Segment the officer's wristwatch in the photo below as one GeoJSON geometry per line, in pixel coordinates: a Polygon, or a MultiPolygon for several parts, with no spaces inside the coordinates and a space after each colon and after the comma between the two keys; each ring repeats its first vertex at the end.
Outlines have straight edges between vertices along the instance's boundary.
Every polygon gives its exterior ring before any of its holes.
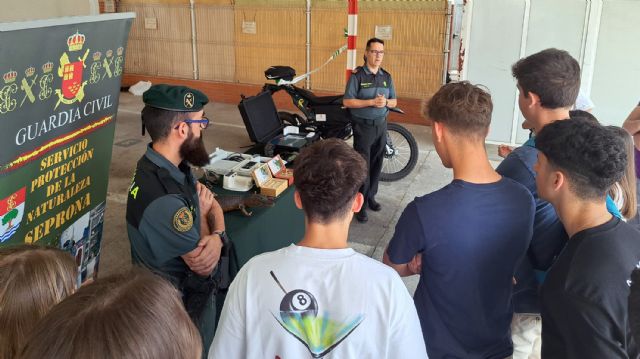
{"type": "Polygon", "coordinates": [[[216,230],[218,231],[213,231],[212,234],[216,234],[219,235],[222,241],[225,242],[227,238],[226,233],[223,229],[223,231],[216,230]]]}

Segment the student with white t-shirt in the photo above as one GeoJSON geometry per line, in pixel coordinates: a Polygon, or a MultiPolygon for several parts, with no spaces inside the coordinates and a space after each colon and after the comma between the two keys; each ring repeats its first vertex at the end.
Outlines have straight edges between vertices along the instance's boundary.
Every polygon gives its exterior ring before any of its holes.
{"type": "Polygon", "coordinates": [[[295,203],[305,214],[306,234],[298,244],[254,257],[240,271],[231,285],[223,309],[219,325],[208,358],[427,358],[422,332],[414,304],[405,286],[396,272],[378,261],[357,253],[347,245],[349,225],[354,214],[363,206],[364,198],[358,191],[366,176],[367,168],[364,159],[344,142],[335,138],[318,142],[303,150],[296,160],[295,175],[295,203]]]}

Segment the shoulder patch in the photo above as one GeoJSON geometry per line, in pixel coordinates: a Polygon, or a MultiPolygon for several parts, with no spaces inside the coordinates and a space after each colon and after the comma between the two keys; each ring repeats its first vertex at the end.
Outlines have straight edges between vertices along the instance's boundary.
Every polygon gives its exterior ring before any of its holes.
{"type": "Polygon", "coordinates": [[[173,218],[173,228],[179,232],[185,232],[189,230],[193,227],[193,216],[190,210],[185,206],[177,210],[173,218]]]}

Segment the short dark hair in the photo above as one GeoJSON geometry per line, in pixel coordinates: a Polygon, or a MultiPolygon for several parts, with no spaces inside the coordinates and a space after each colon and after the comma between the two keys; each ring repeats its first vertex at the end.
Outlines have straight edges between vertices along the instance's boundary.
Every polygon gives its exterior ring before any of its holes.
{"type": "Polygon", "coordinates": [[[584,118],[575,118],[568,120],[556,121],[545,126],[536,137],[536,148],[544,154],[553,167],[563,171],[568,178],[570,188],[579,198],[587,200],[598,199],[603,199],[613,184],[621,179],[627,166],[627,153],[623,140],[612,131],[602,126],[584,118]]]}
{"type": "Polygon", "coordinates": [[[187,118],[189,112],[182,112],[166,110],[146,105],[141,112],[142,122],[143,125],[148,132],[153,142],[164,138],[168,136],[173,126],[179,122],[187,118]]]}
{"type": "Polygon", "coordinates": [[[488,92],[479,86],[473,85],[467,81],[444,84],[432,97],[426,104],[424,111],[424,115],[434,121],[443,123],[455,133],[475,136],[486,137],[491,120],[491,116],[493,107],[491,96],[488,92]]]}
{"type": "Polygon", "coordinates": [[[570,111],[569,112],[569,118],[572,119],[583,119],[591,122],[595,124],[599,124],[598,120],[593,114],[583,110],[572,110],[570,111]]]}
{"type": "Polygon", "coordinates": [[[546,108],[551,109],[570,107],[575,104],[580,88],[580,67],[577,61],[566,51],[550,48],[521,59],[512,66],[512,72],[513,76],[517,81],[526,98],[529,92],[534,93],[540,97],[541,105],[546,108]]]}
{"type": "Polygon", "coordinates": [[[336,139],[328,139],[314,143],[301,151],[299,156],[295,159],[294,180],[298,192],[300,196],[304,212],[310,221],[325,224],[344,217],[349,211],[351,203],[367,175],[367,166],[364,158],[342,140],[336,139]]]}
{"type": "Polygon", "coordinates": [[[105,277],[81,288],[74,294],[62,301],[40,320],[37,327],[32,331],[22,354],[21,359],[52,358],[123,358],[192,359],[201,356],[202,346],[200,334],[185,310],[178,290],[165,280],[144,268],[135,268],[129,271],[105,277]]]}
{"type": "Polygon", "coordinates": [[[369,49],[372,43],[379,43],[383,45],[384,45],[384,41],[381,39],[374,37],[368,40],[366,44],[366,49],[369,49]]]}

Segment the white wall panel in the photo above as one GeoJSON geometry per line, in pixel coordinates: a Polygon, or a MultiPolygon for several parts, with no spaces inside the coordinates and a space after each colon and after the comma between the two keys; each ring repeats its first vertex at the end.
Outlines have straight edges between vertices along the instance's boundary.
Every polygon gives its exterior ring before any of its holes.
{"type": "Polygon", "coordinates": [[[591,92],[591,97],[595,105],[594,113],[599,120],[606,124],[621,125],[631,110],[637,105],[640,100],[640,27],[637,23],[640,19],[640,0],[610,0],[604,2],[601,17],[591,92]]]}
{"type": "Polygon", "coordinates": [[[511,136],[515,101],[516,87],[511,75],[510,66],[519,57],[521,40],[521,32],[525,7],[525,2],[521,0],[475,0],[472,4],[472,20],[470,30],[471,34],[464,66],[468,66],[467,73],[467,79],[475,84],[481,84],[487,87],[491,92],[494,108],[491,127],[488,140],[493,141],[509,142],[511,136]]]}
{"type": "Polygon", "coordinates": [[[521,55],[526,56],[546,48],[553,47],[566,50],[579,61],[583,69],[582,90],[589,94],[596,106],[594,113],[603,123],[620,125],[628,113],[640,99],[640,44],[640,29],[636,24],[640,16],[640,0],[529,0],[476,0],[467,4],[472,15],[469,37],[464,41],[467,51],[465,60],[466,78],[473,83],[480,83],[489,87],[494,101],[494,113],[488,141],[524,143],[529,133],[520,128],[522,119],[517,108],[515,83],[511,75],[510,67],[521,55]],[[528,15],[526,3],[530,3],[528,15]]]}

